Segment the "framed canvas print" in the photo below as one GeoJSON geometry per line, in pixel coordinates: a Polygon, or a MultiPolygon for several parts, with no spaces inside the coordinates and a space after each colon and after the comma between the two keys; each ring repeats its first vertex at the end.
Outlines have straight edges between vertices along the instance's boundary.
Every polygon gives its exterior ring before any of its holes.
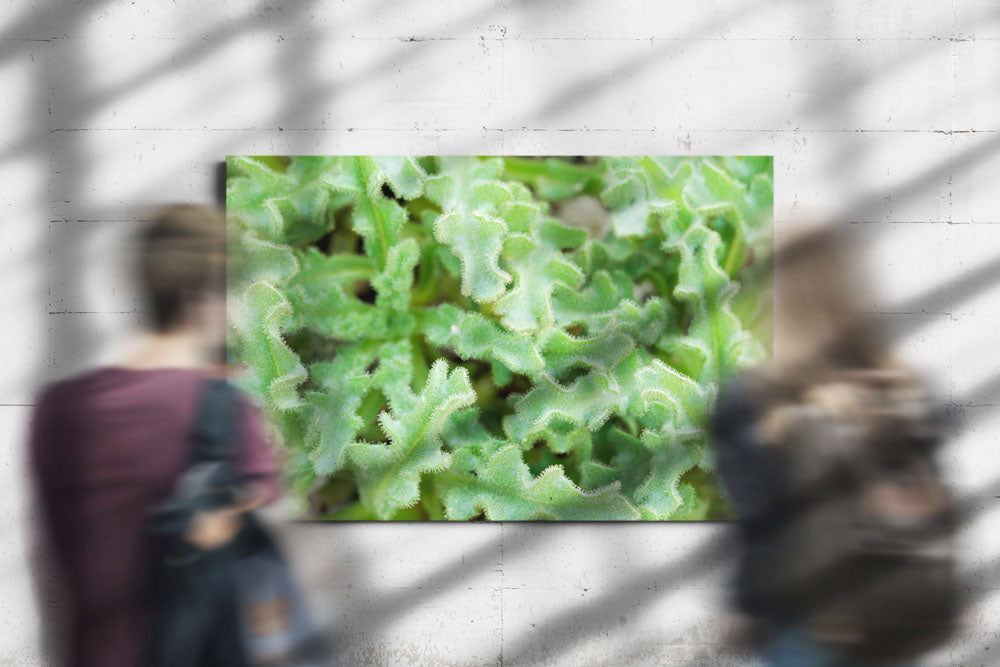
{"type": "Polygon", "coordinates": [[[458,156],[231,156],[227,159],[226,200],[230,231],[230,357],[242,367],[238,383],[258,403],[281,447],[287,480],[305,518],[333,520],[549,520],[590,521],[726,519],[730,512],[717,484],[705,419],[722,380],[768,357],[770,346],[770,257],[772,245],[773,160],[770,156],[504,157],[458,156]]]}

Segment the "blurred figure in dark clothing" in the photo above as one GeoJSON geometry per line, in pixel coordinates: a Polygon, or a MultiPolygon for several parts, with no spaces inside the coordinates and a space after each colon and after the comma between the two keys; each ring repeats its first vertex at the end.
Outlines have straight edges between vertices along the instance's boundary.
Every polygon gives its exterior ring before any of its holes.
{"type": "MultiPolygon", "coordinates": [[[[46,387],[39,397],[32,424],[30,456],[48,544],[67,589],[72,621],[65,653],[70,664],[91,667],[137,667],[151,664],[153,599],[152,595],[149,512],[170,493],[189,460],[191,426],[202,381],[219,371],[225,339],[225,221],[220,209],[180,204],[165,211],[140,236],[135,250],[138,281],[146,297],[152,325],[116,365],[97,369],[46,387]]],[[[277,469],[259,418],[247,401],[243,401],[237,467],[243,481],[240,505],[196,515],[187,532],[188,540],[204,550],[227,543],[237,529],[240,512],[275,497],[277,469]]]]}
{"type": "Polygon", "coordinates": [[[859,316],[860,289],[847,242],[832,231],[812,231],[779,248],[775,260],[775,360],[736,379],[722,391],[712,417],[720,476],[739,517],[743,548],[737,584],[739,606],[754,619],[758,637],[771,664],[808,667],[824,665],[908,664],[949,637],[957,612],[952,539],[955,527],[954,507],[933,459],[944,429],[943,411],[916,373],[895,361],[876,331],[859,316]]]}

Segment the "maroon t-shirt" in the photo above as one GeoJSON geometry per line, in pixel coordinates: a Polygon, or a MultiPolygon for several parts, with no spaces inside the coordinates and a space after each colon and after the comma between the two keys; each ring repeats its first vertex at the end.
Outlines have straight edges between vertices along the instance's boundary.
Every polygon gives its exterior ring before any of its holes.
{"type": "MultiPolygon", "coordinates": [[[[68,652],[71,664],[80,666],[133,667],[149,663],[151,601],[148,514],[170,491],[189,461],[191,432],[203,374],[191,369],[134,370],[119,368],[104,368],[48,386],[41,395],[33,419],[30,457],[46,530],[55,557],[69,589],[73,626],[68,652]]],[[[254,490],[269,500],[276,494],[277,468],[258,415],[244,398],[237,468],[254,490]]]]}

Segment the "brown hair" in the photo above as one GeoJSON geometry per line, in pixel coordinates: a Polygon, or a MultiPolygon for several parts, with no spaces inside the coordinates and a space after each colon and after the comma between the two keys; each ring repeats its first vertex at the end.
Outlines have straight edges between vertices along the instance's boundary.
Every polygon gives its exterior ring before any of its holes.
{"type": "Polygon", "coordinates": [[[818,382],[824,382],[846,371],[886,369],[896,367],[884,333],[872,321],[861,314],[861,304],[865,302],[866,279],[855,257],[859,250],[846,236],[842,229],[830,226],[792,231],[776,249],[773,261],[775,271],[774,308],[775,336],[775,358],[758,370],[757,375],[769,385],[777,397],[788,399],[805,391],[818,382]]]}
{"type": "Polygon", "coordinates": [[[217,290],[224,292],[226,235],[225,216],[219,208],[205,205],[177,204],[163,210],[139,236],[136,251],[136,270],[139,283],[144,292],[152,315],[153,328],[159,331],[166,331],[180,325],[186,306],[217,290]]]}

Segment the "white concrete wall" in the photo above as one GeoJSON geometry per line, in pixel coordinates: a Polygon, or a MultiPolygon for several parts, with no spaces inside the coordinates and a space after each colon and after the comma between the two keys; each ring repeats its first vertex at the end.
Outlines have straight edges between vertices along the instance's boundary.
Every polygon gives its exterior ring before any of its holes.
{"type": "MultiPolygon", "coordinates": [[[[779,234],[800,210],[836,210],[864,242],[879,280],[870,315],[900,326],[902,353],[928,367],[968,424],[945,458],[974,511],[963,539],[975,600],[962,635],[933,664],[994,664],[1000,615],[997,585],[1000,452],[995,440],[1000,410],[1000,294],[995,276],[981,289],[972,271],[1000,257],[1000,9],[995,0],[921,2],[772,0],[458,1],[243,2],[234,0],[160,2],[7,0],[0,14],[0,421],[0,461],[0,664],[42,665],[59,599],[45,594],[36,606],[29,553],[32,512],[25,496],[24,431],[38,383],[115,355],[126,332],[142,317],[117,265],[122,239],[160,202],[211,199],[213,166],[228,153],[480,153],[485,154],[774,153],[779,234]]],[[[727,560],[714,558],[725,527],[709,525],[367,525],[289,526],[289,542],[321,610],[333,619],[342,664],[457,665],[743,664],[747,657],[727,644],[727,560]]]]}

